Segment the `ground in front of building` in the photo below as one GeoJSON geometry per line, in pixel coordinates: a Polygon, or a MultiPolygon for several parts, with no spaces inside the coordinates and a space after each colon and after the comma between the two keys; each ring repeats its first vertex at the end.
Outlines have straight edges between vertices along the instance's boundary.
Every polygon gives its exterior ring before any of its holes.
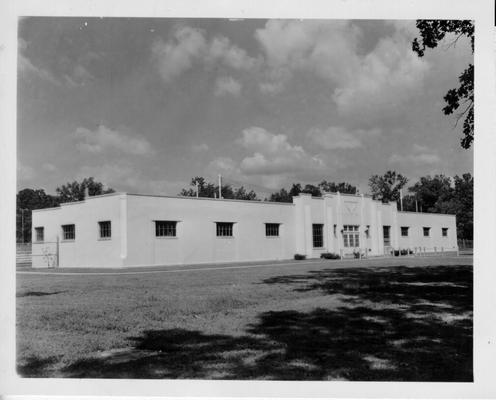
{"type": "Polygon", "coordinates": [[[143,378],[342,380],[435,381],[472,381],[473,281],[471,257],[428,257],[346,261],[306,261],[255,265],[225,265],[190,268],[147,269],[140,271],[95,271],[70,275],[17,273],[17,359],[19,375],[28,377],[143,378]]]}

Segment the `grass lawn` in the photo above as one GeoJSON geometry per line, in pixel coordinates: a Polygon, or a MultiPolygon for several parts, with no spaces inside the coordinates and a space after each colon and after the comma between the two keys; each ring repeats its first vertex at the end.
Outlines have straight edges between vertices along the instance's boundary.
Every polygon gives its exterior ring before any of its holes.
{"type": "Polygon", "coordinates": [[[472,333],[473,290],[472,259],[467,257],[453,258],[410,258],[352,261],[325,261],[308,264],[270,265],[256,268],[174,272],[127,275],[17,275],[17,358],[19,375],[27,377],[264,379],[301,380],[472,381],[472,333]]]}

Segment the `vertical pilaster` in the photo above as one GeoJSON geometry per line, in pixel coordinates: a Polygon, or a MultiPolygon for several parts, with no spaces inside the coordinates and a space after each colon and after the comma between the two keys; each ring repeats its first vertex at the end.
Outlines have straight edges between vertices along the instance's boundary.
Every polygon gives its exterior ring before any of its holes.
{"type": "Polygon", "coordinates": [[[127,199],[127,194],[123,194],[119,196],[120,208],[120,256],[122,265],[124,265],[127,258],[127,199]]]}

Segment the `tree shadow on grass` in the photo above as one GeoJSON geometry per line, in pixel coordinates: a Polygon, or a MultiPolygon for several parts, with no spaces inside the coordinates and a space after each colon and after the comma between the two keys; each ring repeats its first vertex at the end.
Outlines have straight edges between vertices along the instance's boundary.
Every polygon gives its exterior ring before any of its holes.
{"type": "Polygon", "coordinates": [[[286,284],[294,286],[294,290],[315,290],[334,295],[339,293],[345,301],[342,306],[330,309],[318,308],[306,313],[293,310],[263,312],[242,336],[219,335],[181,329],[144,331],[141,336],[130,338],[131,347],[100,356],[83,359],[54,372],[54,376],[96,378],[169,378],[315,380],[436,381],[472,381],[472,277],[471,266],[455,267],[424,268],[350,269],[316,271],[303,275],[270,278],[265,284],[286,284]]]}

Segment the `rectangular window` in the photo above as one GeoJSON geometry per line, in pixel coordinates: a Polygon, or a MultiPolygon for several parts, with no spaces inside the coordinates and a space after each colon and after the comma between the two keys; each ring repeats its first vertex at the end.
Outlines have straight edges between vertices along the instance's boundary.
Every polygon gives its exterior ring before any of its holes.
{"type": "Polygon", "coordinates": [[[448,235],[448,228],[442,228],[442,235],[443,237],[447,237],[448,235]]]}
{"type": "Polygon", "coordinates": [[[75,240],[75,225],[73,224],[69,224],[67,225],[62,225],[62,236],[63,240],[75,240]]]}
{"type": "Polygon", "coordinates": [[[233,223],[223,222],[217,222],[216,225],[216,231],[217,237],[233,237],[233,223]]]}
{"type": "Polygon", "coordinates": [[[155,227],[156,237],[176,237],[176,229],[177,221],[155,221],[155,227]]]}
{"type": "Polygon", "coordinates": [[[334,237],[338,238],[337,237],[337,226],[335,223],[333,226],[333,231],[334,237]]]}
{"type": "Polygon", "coordinates": [[[323,224],[313,224],[312,228],[313,238],[313,247],[316,248],[322,248],[323,246],[323,224]]]}
{"type": "Polygon", "coordinates": [[[390,246],[391,243],[390,238],[390,226],[383,226],[383,230],[384,246],[390,246]]]}
{"type": "Polygon", "coordinates": [[[343,228],[343,235],[344,247],[354,248],[360,246],[359,235],[359,226],[357,225],[344,225],[343,228]]]}
{"type": "Polygon", "coordinates": [[[265,224],[266,230],[266,236],[274,237],[278,237],[279,235],[279,225],[281,224],[273,223],[267,223],[265,224]]]}
{"type": "Polygon", "coordinates": [[[111,221],[101,221],[97,223],[99,224],[99,232],[100,238],[111,238],[111,221]]]}
{"type": "Polygon", "coordinates": [[[405,226],[401,227],[401,236],[406,237],[410,236],[409,235],[409,227],[403,227],[405,226]]]}
{"type": "Polygon", "coordinates": [[[423,227],[423,236],[425,237],[429,237],[430,235],[430,227],[423,227]]]}
{"type": "Polygon", "coordinates": [[[36,239],[37,242],[43,242],[44,240],[44,227],[35,227],[36,239]]]}

